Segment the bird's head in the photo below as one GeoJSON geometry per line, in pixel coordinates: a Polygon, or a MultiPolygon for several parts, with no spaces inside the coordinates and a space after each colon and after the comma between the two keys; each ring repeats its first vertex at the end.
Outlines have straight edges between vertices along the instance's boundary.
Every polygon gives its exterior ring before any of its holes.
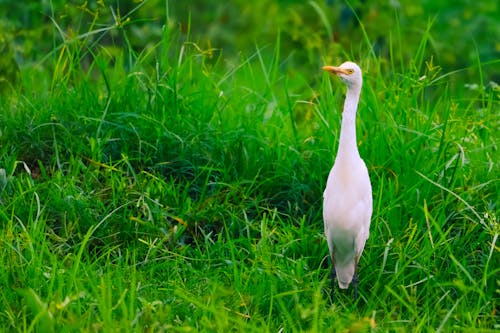
{"type": "Polygon", "coordinates": [[[336,75],[345,83],[350,87],[353,86],[361,86],[362,82],[362,73],[360,67],[356,64],[350,61],[342,63],[339,67],[331,66],[324,66],[322,69],[328,72],[336,75]]]}

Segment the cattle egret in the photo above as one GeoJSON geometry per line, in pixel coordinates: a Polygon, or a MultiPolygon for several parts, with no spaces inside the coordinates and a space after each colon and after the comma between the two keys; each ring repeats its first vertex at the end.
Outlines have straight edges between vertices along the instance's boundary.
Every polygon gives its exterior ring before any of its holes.
{"type": "Polygon", "coordinates": [[[362,71],[355,63],[345,62],[340,67],[324,66],[323,70],[336,75],[347,85],[347,89],[342,118],[340,136],[338,149],[334,164],[329,174],[323,197],[323,216],[325,233],[332,262],[332,268],[331,275],[333,292],[335,276],[338,280],[338,284],[341,289],[347,289],[352,281],[354,288],[354,299],[358,296],[357,285],[358,280],[357,273],[358,261],[362,254],[368,236],[372,211],[372,190],[367,168],[358,151],[356,139],[356,113],[362,85],[362,71]]]}

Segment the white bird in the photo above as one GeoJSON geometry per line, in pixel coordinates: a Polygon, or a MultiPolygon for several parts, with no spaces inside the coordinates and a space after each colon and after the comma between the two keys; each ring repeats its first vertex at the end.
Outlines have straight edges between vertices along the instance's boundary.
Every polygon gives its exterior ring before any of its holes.
{"type": "Polygon", "coordinates": [[[362,71],[354,62],[345,62],[340,67],[324,66],[323,70],[335,74],[347,85],[347,89],[342,118],[340,136],[338,149],[334,164],[329,174],[323,196],[323,210],[324,228],[332,263],[332,270],[331,275],[333,292],[335,276],[338,280],[338,284],[341,289],[347,289],[352,281],[354,288],[354,298],[357,299],[357,266],[369,234],[369,230],[372,212],[372,189],[367,168],[359,153],[356,140],[356,114],[362,86],[362,71]]]}

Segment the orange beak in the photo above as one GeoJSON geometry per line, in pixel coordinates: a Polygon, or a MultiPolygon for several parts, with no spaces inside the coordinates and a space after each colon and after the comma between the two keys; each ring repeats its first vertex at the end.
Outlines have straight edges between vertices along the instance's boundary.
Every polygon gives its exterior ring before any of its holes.
{"type": "Polygon", "coordinates": [[[344,69],[339,67],[331,66],[323,66],[322,69],[333,74],[339,75],[340,74],[348,75],[349,73],[344,69]]]}

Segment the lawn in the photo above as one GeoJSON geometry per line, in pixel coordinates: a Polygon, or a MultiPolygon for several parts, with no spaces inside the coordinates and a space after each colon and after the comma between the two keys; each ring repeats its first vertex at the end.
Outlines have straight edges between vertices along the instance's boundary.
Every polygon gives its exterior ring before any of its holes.
{"type": "Polygon", "coordinates": [[[0,21],[0,228],[0,330],[7,332],[227,332],[493,332],[499,330],[500,264],[499,250],[500,134],[499,46],[490,38],[499,32],[496,3],[476,4],[464,11],[439,4],[407,4],[319,1],[301,2],[235,1],[230,3],[161,1],[74,3],[57,1],[26,5],[8,1],[4,5],[13,15],[0,21]],[[369,238],[360,262],[360,297],[354,302],[352,289],[338,291],[330,301],[329,260],[322,219],[322,193],[336,153],[345,86],[320,70],[324,64],[337,65],[346,60],[356,61],[365,72],[357,123],[357,142],[372,181],[374,209],[369,238]]]}

